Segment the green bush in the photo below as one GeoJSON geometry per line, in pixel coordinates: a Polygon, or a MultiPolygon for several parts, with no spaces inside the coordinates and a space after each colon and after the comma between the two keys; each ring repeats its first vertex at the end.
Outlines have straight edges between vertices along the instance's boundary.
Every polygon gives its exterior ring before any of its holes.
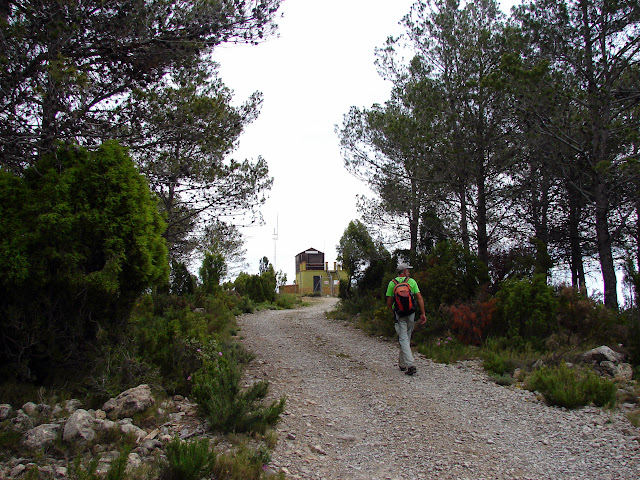
{"type": "Polygon", "coordinates": [[[208,438],[191,441],[182,441],[177,437],[168,443],[165,450],[166,456],[166,461],[161,469],[160,480],[199,480],[210,475],[214,470],[216,463],[216,456],[215,452],[211,450],[208,438]]]}
{"type": "Polygon", "coordinates": [[[508,337],[492,337],[487,339],[480,349],[480,357],[483,361],[483,367],[490,376],[499,377],[511,376],[516,368],[523,368],[534,363],[541,357],[542,353],[533,349],[531,343],[527,343],[520,337],[506,338],[508,337]]]}
{"type": "Polygon", "coordinates": [[[438,363],[452,364],[458,361],[473,358],[477,355],[477,348],[471,346],[465,345],[451,336],[440,337],[418,345],[417,349],[419,353],[433,360],[438,363]]]}
{"type": "Polygon", "coordinates": [[[483,368],[490,374],[499,375],[512,374],[516,367],[516,363],[506,355],[495,352],[483,352],[483,368]]]}
{"type": "Polygon", "coordinates": [[[580,344],[588,340],[593,340],[605,343],[612,341],[619,343],[623,340],[623,335],[617,335],[621,330],[616,331],[615,325],[622,325],[626,322],[627,318],[610,309],[581,293],[575,287],[563,286],[558,289],[557,329],[561,339],[566,341],[567,345],[580,344]]]}
{"type": "Polygon", "coordinates": [[[242,443],[239,448],[228,454],[224,454],[218,457],[214,471],[215,478],[233,480],[259,480],[265,478],[276,478],[285,480],[284,474],[280,474],[276,476],[272,475],[267,476],[264,471],[264,465],[268,464],[270,460],[270,454],[267,448],[263,444],[257,449],[251,449],[242,443]]]}
{"type": "Polygon", "coordinates": [[[488,283],[488,271],[486,266],[478,257],[466,252],[462,246],[448,241],[438,243],[431,253],[427,257],[425,269],[416,272],[414,276],[420,288],[428,312],[433,313],[440,311],[441,304],[447,306],[472,300],[476,297],[482,287],[488,283]]]}
{"type": "Polygon", "coordinates": [[[525,382],[528,390],[541,392],[547,403],[568,408],[578,408],[592,403],[602,407],[615,405],[617,387],[613,382],[597,375],[591,368],[569,368],[565,363],[557,367],[544,367],[532,373],[525,382]]]}
{"type": "Polygon", "coordinates": [[[264,433],[268,427],[277,423],[280,415],[284,410],[285,404],[285,397],[266,406],[261,403],[268,393],[268,382],[264,381],[257,382],[243,392],[240,388],[241,371],[231,355],[224,355],[221,351],[218,358],[206,359],[201,369],[193,375],[192,395],[208,419],[213,429],[225,433],[264,433]]]}
{"type": "Polygon", "coordinates": [[[275,303],[279,308],[284,309],[292,309],[297,307],[302,304],[301,298],[296,295],[292,294],[278,294],[275,299],[275,303]]]}
{"type": "Polygon", "coordinates": [[[497,336],[515,337],[519,336],[528,339],[536,339],[541,340],[551,333],[556,324],[556,314],[558,303],[553,288],[546,283],[546,277],[542,275],[536,275],[532,278],[516,279],[510,279],[504,282],[497,294],[498,301],[496,314],[490,331],[497,336]]]}
{"type": "Polygon", "coordinates": [[[120,342],[116,344],[106,341],[94,353],[93,370],[90,376],[92,394],[97,400],[115,395],[128,388],[144,383],[148,383],[170,394],[190,395],[192,383],[188,377],[201,368],[203,356],[208,352],[215,351],[233,352],[238,360],[247,359],[242,349],[236,346],[231,337],[237,330],[235,316],[228,310],[226,295],[220,294],[218,296],[192,297],[179,297],[172,295],[149,295],[142,298],[136,307],[127,328],[121,332],[120,342]],[[196,304],[203,306],[204,312],[194,311],[196,304]]]}
{"type": "Polygon", "coordinates": [[[245,296],[255,303],[270,302],[275,302],[275,293],[277,282],[276,276],[271,265],[268,270],[259,275],[250,275],[243,272],[239,274],[234,283],[235,289],[241,296],[245,296]]]}
{"type": "Polygon", "coordinates": [[[195,292],[197,283],[197,278],[189,272],[186,264],[173,260],[171,263],[171,276],[170,291],[172,294],[180,296],[185,295],[191,295],[195,292]]]}
{"type": "Polygon", "coordinates": [[[357,316],[356,326],[367,334],[374,336],[393,337],[395,334],[394,320],[393,313],[385,307],[381,307],[372,312],[367,312],[357,316]]]}
{"type": "Polygon", "coordinates": [[[94,349],[98,335],[116,335],[126,322],[135,301],[145,289],[168,282],[167,247],[162,235],[166,227],[158,212],[157,201],[150,191],[146,180],[138,171],[125,149],[113,142],[107,142],[93,152],[75,146],[59,148],[54,155],[44,156],[35,167],[27,169],[21,178],[0,170],[0,332],[0,364],[7,368],[0,376],[14,376],[41,381],[84,366],[84,355],[94,349]]]}
{"type": "Polygon", "coordinates": [[[491,381],[497,384],[503,386],[507,386],[515,384],[515,380],[511,375],[507,374],[489,374],[488,376],[491,381]]]}

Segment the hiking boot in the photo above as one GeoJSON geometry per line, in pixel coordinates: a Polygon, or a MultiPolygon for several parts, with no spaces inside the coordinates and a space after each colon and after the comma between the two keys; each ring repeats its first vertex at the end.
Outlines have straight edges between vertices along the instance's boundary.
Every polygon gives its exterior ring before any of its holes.
{"type": "Polygon", "coordinates": [[[399,370],[404,372],[405,371],[407,370],[407,367],[400,366],[399,369],[399,370]]]}
{"type": "Polygon", "coordinates": [[[405,372],[406,375],[410,375],[411,376],[415,374],[416,374],[416,367],[414,366],[410,366],[405,372]]]}

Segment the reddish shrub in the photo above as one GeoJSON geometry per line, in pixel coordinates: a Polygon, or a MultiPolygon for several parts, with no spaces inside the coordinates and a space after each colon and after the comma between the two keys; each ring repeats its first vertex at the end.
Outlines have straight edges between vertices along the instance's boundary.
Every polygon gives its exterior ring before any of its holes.
{"type": "Polygon", "coordinates": [[[457,306],[451,306],[449,310],[451,317],[452,327],[458,339],[463,343],[469,345],[481,345],[485,329],[489,326],[496,309],[497,299],[492,298],[486,301],[470,304],[461,304],[457,306]]]}

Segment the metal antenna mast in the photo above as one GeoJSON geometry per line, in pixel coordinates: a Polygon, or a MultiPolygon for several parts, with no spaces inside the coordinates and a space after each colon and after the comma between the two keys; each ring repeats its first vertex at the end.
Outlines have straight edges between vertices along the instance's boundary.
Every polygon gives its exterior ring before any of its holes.
{"type": "Polygon", "coordinates": [[[274,257],[273,261],[274,271],[277,272],[276,251],[276,243],[278,239],[278,216],[277,214],[276,221],[276,226],[274,229],[273,235],[274,245],[274,257]]]}

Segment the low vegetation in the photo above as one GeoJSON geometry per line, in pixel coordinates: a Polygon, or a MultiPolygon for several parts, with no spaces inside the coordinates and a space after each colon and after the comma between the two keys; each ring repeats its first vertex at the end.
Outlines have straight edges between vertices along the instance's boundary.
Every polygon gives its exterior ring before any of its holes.
{"type": "MultiPolygon", "coordinates": [[[[191,442],[176,440],[166,447],[167,462],[145,466],[144,471],[124,473],[128,451],[123,451],[121,461],[114,461],[107,476],[96,473],[97,457],[86,450],[76,452],[61,444],[47,455],[69,459],[69,478],[78,480],[164,478],[169,479],[201,478],[208,473],[222,479],[257,479],[277,477],[275,473],[268,475],[263,468],[278,438],[273,428],[285,406],[285,397],[270,403],[263,403],[270,387],[267,381],[258,382],[246,389],[241,388],[243,366],[254,357],[238,342],[239,331],[235,315],[244,311],[243,306],[252,305],[251,311],[264,308],[292,308],[302,304],[301,298],[292,295],[274,296],[274,302],[256,301],[233,290],[220,289],[212,293],[207,293],[198,284],[193,292],[181,295],[159,292],[144,294],[135,304],[128,322],[121,329],[118,335],[106,335],[98,339],[92,352],[87,352],[70,373],[46,384],[21,380],[15,376],[0,384],[0,402],[21,405],[28,401],[51,403],[78,397],[87,408],[98,408],[108,399],[128,388],[145,383],[150,385],[160,398],[175,395],[187,396],[199,404],[202,417],[208,420],[213,438],[225,437],[234,447],[217,457],[209,438],[191,442]]],[[[21,450],[20,435],[3,424],[0,430],[0,462],[15,456],[29,455],[21,450]]],[[[122,438],[95,440],[122,446],[122,438]]],[[[155,423],[161,424],[163,420],[159,416],[155,423]]]]}

